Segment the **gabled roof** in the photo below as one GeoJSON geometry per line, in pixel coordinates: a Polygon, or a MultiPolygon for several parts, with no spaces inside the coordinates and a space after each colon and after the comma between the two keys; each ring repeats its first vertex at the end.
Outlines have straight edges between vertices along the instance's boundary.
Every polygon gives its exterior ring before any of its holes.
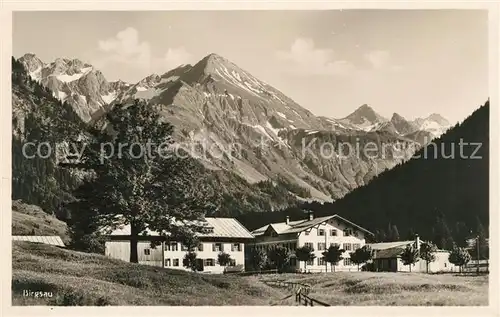
{"type": "Polygon", "coordinates": [[[372,250],[380,250],[392,248],[397,247],[407,247],[405,246],[416,241],[412,240],[407,240],[405,241],[398,241],[390,242],[376,243],[368,244],[372,250]]]}
{"type": "Polygon", "coordinates": [[[308,219],[295,221],[290,221],[287,225],[286,222],[274,223],[269,224],[255,230],[251,232],[255,236],[259,236],[264,234],[270,225],[279,235],[283,234],[298,233],[304,231],[324,222],[334,218],[353,226],[366,233],[373,235],[371,232],[359,226],[340,216],[335,214],[335,215],[328,216],[315,218],[311,220],[308,219]]]}
{"type": "Polygon", "coordinates": [[[395,258],[399,257],[404,250],[404,248],[400,246],[396,247],[390,248],[376,251],[374,255],[374,259],[382,259],[395,258]]]}
{"type": "Polygon", "coordinates": [[[12,241],[23,241],[40,243],[59,246],[63,247],[65,246],[62,240],[59,236],[12,236],[12,241]]]}
{"type": "MultiPolygon", "coordinates": [[[[206,217],[205,220],[208,227],[213,229],[211,233],[197,234],[197,236],[202,237],[211,237],[234,238],[253,238],[253,235],[240,223],[236,219],[232,218],[214,218],[206,217]]],[[[112,231],[109,235],[114,236],[126,236],[130,235],[130,225],[126,225],[112,231]]],[[[150,230],[146,230],[144,235],[155,236],[159,236],[159,232],[154,232],[150,230]]]]}

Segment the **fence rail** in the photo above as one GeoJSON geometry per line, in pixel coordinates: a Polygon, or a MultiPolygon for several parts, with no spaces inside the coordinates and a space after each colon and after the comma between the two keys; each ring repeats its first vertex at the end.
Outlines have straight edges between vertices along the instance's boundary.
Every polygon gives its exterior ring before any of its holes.
{"type": "Polygon", "coordinates": [[[295,301],[301,305],[308,306],[330,306],[329,304],[322,302],[308,296],[311,290],[311,286],[307,284],[293,282],[277,281],[268,281],[264,282],[269,286],[273,286],[283,288],[287,288],[287,289],[295,292],[295,301]]]}
{"type": "Polygon", "coordinates": [[[237,274],[243,276],[250,275],[267,274],[274,274],[278,273],[278,270],[276,269],[272,269],[270,270],[252,271],[248,271],[236,273],[237,274]]]}

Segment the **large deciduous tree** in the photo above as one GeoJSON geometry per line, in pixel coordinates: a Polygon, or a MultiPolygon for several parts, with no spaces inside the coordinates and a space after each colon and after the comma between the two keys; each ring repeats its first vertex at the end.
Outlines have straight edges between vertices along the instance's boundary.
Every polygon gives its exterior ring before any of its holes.
{"type": "Polygon", "coordinates": [[[217,195],[202,181],[204,169],[199,162],[195,160],[173,140],[173,126],[165,121],[160,115],[158,109],[136,100],[132,106],[115,106],[106,116],[106,127],[102,129],[90,129],[82,156],[78,162],[74,162],[72,166],[89,171],[89,176],[84,185],[77,189],[75,193],[76,201],[69,205],[71,212],[86,212],[100,228],[113,229],[120,225],[130,225],[130,262],[138,262],[137,243],[140,235],[147,230],[159,232],[172,238],[178,238],[181,242],[188,237],[207,230],[204,215],[215,210],[218,202],[217,195]]]}

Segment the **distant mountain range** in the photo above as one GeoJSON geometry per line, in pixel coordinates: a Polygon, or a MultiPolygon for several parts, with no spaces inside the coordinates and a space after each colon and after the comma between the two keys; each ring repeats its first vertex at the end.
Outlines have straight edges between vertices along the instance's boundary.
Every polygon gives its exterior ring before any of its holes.
{"type": "MultiPolygon", "coordinates": [[[[339,119],[316,116],[277,89],[257,78],[230,61],[216,54],[208,55],[194,65],[182,65],[161,75],[153,74],[133,84],[120,81],[108,82],[101,72],[91,65],[76,59],[59,58],[50,63],[44,63],[33,54],[26,54],[16,61],[25,67],[26,76],[49,91],[56,100],[70,106],[81,121],[88,125],[103,123],[105,113],[116,104],[128,104],[139,98],[159,107],[164,117],[174,125],[177,141],[184,146],[198,144],[196,156],[217,176],[215,183],[224,194],[228,205],[223,213],[232,215],[249,211],[269,211],[293,205],[300,201],[332,201],[367,183],[377,175],[408,159],[423,145],[449,128],[449,123],[439,115],[434,114],[426,118],[409,121],[395,113],[390,120],[376,113],[369,105],[363,105],[345,118],[339,119]],[[374,142],[380,149],[383,144],[404,144],[403,154],[397,155],[395,147],[389,147],[387,156],[379,158],[362,156],[342,157],[335,153],[325,156],[321,145],[326,142],[336,145],[346,143],[353,145],[374,142]],[[269,186],[283,188],[288,195],[269,194],[269,186]],[[236,142],[240,147],[237,154],[232,147],[236,142]],[[312,144],[304,155],[304,145],[312,144]]],[[[13,87],[14,128],[22,133],[23,121],[39,102],[28,96],[35,84],[25,84],[30,87],[13,87]]]]}
{"type": "Polygon", "coordinates": [[[304,218],[304,210],[313,211],[316,216],[326,216],[336,214],[347,217],[354,222],[376,233],[376,239],[380,241],[390,232],[398,232],[401,240],[413,239],[415,233],[419,234],[422,239],[434,241],[440,249],[451,249],[455,243],[462,247],[484,227],[488,233],[490,209],[489,190],[490,164],[489,155],[489,131],[490,107],[488,101],[461,123],[455,126],[433,141],[436,145],[429,145],[427,149],[421,149],[416,157],[381,174],[367,185],[357,188],[341,199],[332,203],[304,203],[298,208],[290,208],[283,211],[261,215],[256,213],[243,214],[237,218],[250,230],[260,227],[265,224],[282,221],[287,215],[292,220],[304,218]]]}

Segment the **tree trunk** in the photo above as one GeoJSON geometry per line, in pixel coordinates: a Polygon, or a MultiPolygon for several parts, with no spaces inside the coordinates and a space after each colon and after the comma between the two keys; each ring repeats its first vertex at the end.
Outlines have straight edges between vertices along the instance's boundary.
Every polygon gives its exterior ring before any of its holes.
{"type": "Polygon", "coordinates": [[[411,264],[409,264],[409,272],[411,272],[411,264]]]}
{"type": "Polygon", "coordinates": [[[429,271],[429,262],[426,262],[426,272],[428,275],[429,271]]]}
{"type": "Polygon", "coordinates": [[[131,222],[131,227],[130,246],[130,262],[133,263],[138,263],[138,249],[137,251],[138,243],[138,238],[139,234],[137,226],[136,226],[132,223],[131,222]]]}
{"type": "Polygon", "coordinates": [[[334,263],[333,268],[333,272],[335,272],[335,269],[336,265],[334,263]]]}
{"type": "Polygon", "coordinates": [[[357,264],[358,269],[358,273],[360,269],[360,264],[357,264]]]}

